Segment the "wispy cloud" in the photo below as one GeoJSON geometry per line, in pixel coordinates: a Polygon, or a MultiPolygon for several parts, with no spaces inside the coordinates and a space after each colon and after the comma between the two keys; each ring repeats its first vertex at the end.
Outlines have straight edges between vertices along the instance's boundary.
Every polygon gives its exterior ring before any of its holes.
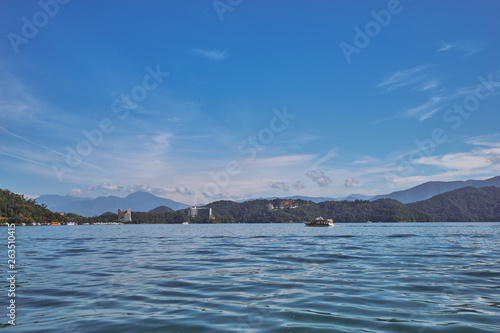
{"type": "Polygon", "coordinates": [[[275,168],[291,166],[300,165],[314,158],[314,155],[306,154],[301,155],[288,155],[256,159],[248,163],[252,165],[252,166],[266,168],[275,168]]]}
{"type": "Polygon", "coordinates": [[[406,111],[406,115],[409,116],[418,116],[420,121],[426,120],[430,117],[435,113],[440,110],[442,106],[437,105],[442,102],[442,97],[438,96],[433,96],[430,100],[423,104],[417,107],[412,108],[406,111]]]}
{"type": "Polygon", "coordinates": [[[492,147],[496,147],[500,148],[500,134],[496,133],[494,134],[486,135],[473,137],[467,140],[466,143],[473,145],[479,146],[492,147]]]}
{"type": "Polygon", "coordinates": [[[34,115],[42,112],[43,107],[41,102],[35,97],[33,93],[21,80],[4,70],[3,71],[0,66],[0,76],[3,78],[0,81],[0,120],[12,120],[25,122],[28,119],[32,119],[34,115]]]}
{"type": "Polygon", "coordinates": [[[34,164],[43,166],[50,167],[50,165],[39,162],[25,157],[19,156],[16,155],[3,152],[0,152],[0,155],[2,155],[10,157],[16,159],[34,164]]]}
{"type": "Polygon", "coordinates": [[[457,153],[449,154],[441,156],[435,156],[423,157],[416,160],[415,161],[416,164],[421,164],[440,167],[440,168],[453,170],[468,169],[477,169],[485,167],[489,165],[485,158],[485,154],[480,151],[474,151],[476,152],[457,153]]]}
{"type": "Polygon", "coordinates": [[[420,84],[425,81],[428,75],[424,70],[428,68],[428,65],[422,65],[403,70],[399,70],[389,75],[378,83],[378,88],[382,88],[384,92],[388,92],[396,90],[402,88],[406,87],[413,86],[420,84]]]}
{"type": "Polygon", "coordinates": [[[443,52],[449,52],[447,51],[462,53],[464,58],[474,54],[482,50],[484,46],[480,44],[475,42],[469,41],[459,41],[461,42],[446,43],[440,47],[437,51],[438,53],[443,52]]]}
{"type": "Polygon", "coordinates": [[[430,79],[430,80],[423,82],[421,86],[417,88],[419,89],[417,90],[424,91],[431,90],[436,88],[439,87],[440,83],[436,80],[434,79],[430,79]]]}
{"type": "Polygon", "coordinates": [[[331,148],[326,154],[326,155],[321,158],[313,164],[312,168],[316,168],[319,165],[337,156],[338,156],[337,150],[339,150],[336,148],[331,148]]]}
{"type": "Polygon", "coordinates": [[[193,53],[202,57],[215,60],[221,60],[225,58],[226,56],[226,50],[222,51],[218,50],[206,50],[197,48],[192,50],[193,53]]]}
{"type": "Polygon", "coordinates": [[[465,142],[475,147],[469,151],[455,153],[451,153],[440,156],[432,156],[422,157],[414,161],[418,164],[434,166],[450,171],[457,170],[467,171],[468,170],[479,172],[481,170],[488,170],[491,174],[497,169],[500,153],[500,134],[493,134],[471,138],[465,142]]]}

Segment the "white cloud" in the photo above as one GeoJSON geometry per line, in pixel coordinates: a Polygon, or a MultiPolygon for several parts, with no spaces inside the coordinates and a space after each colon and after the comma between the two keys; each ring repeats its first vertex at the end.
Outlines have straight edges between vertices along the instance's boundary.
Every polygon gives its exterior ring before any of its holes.
{"type": "Polygon", "coordinates": [[[430,80],[425,82],[424,82],[420,88],[419,86],[419,90],[424,91],[434,89],[438,87],[439,86],[439,82],[435,80],[430,80]]]}
{"type": "Polygon", "coordinates": [[[203,196],[212,200],[227,200],[235,198],[227,192],[221,192],[217,193],[211,192],[205,192],[204,191],[203,196]]]}
{"type": "Polygon", "coordinates": [[[195,54],[209,59],[220,60],[224,59],[226,56],[226,51],[212,50],[194,49],[191,51],[195,54]]]}
{"type": "Polygon", "coordinates": [[[466,143],[479,146],[494,147],[500,147],[500,133],[488,135],[473,137],[467,140],[466,143]]]}
{"type": "Polygon", "coordinates": [[[153,137],[153,141],[158,144],[161,145],[165,145],[169,146],[170,144],[170,140],[173,136],[173,134],[172,133],[164,132],[160,132],[153,137]]]}
{"type": "Polygon", "coordinates": [[[303,154],[305,155],[287,155],[275,157],[256,159],[248,163],[255,166],[267,168],[274,168],[279,167],[294,166],[309,161],[314,158],[314,155],[303,154]]]}
{"type": "Polygon", "coordinates": [[[480,51],[484,48],[483,47],[482,45],[478,43],[470,41],[462,41],[458,42],[450,43],[445,44],[438,49],[437,52],[444,52],[449,51],[461,53],[463,54],[463,57],[467,57],[480,51]]]}
{"type": "Polygon", "coordinates": [[[80,189],[75,188],[75,189],[70,190],[68,194],[67,195],[72,197],[81,198],[85,198],[89,197],[86,192],[80,189]]]}
{"type": "Polygon", "coordinates": [[[425,103],[419,106],[410,109],[406,111],[406,116],[417,116],[421,122],[429,118],[437,112],[442,109],[443,105],[440,105],[444,97],[438,96],[433,96],[425,103]]]}
{"type": "Polygon", "coordinates": [[[347,187],[352,187],[359,183],[358,182],[357,180],[351,177],[349,177],[345,179],[345,181],[344,186],[347,187]]]}
{"type": "Polygon", "coordinates": [[[410,116],[416,115],[420,115],[423,113],[427,113],[430,109],[434,109],[437,103],[441,102],[441,97],[438,96],[434,96],[427,102],[417,107],[410,109],[405,113],[410,116]]]}
{"type": "Polygon", "coordinates": [[[324,172],[319,169],[311,169],[306,172],[306,175],[310,178],[315,182],[321,187],[329,186],[332,182],[330,178],[323,173],[324,172]]]}
{"type": "Polygon", "coordinates": [[[107,191],[119,191],[123,190],[123,187],[121,186],[116,185],[112,185],[106,182],[102,182],[98,187],[99,189],[107,191]]]}
{"type": "Polygon", "coordinates": [[[475,170],[487,167],[491,165],[491,161],[488,161],[488,156],[495,156],[494,154],[500,153],[500,149],[495,150],[484,150],[475,150],[471,152],[454,153],[441,156],[437,156],[421,157],[413,162],[417,164],[436,166],[444,169],[453,170],[475,170]]]}
{"type": "Polygon", "coordinates": [[[500,163],[500,153],[489,153],[485,155],[486,157],[486,161],[491,164],[500,163]]]}
{"type": "Polygon", "coordinates": [[[296,182],[295,182],[292,186],[293,189],[298,190],[302,190],[305,186],[301,183],[303,182],[298,181],[296,182]]]}
{"type": "Polygon", "coordinates": [[[450,44],[445,44],[445,45],[438,49],[437,52],[440,52],[447,51],[453,48],[454,47],[450,44]]]}
{"type": "Polygon", "coordinates": [[[380,82],[379,81],[378,87],[384,89],[384,92],[389,92],[401,88],[405,87],[412,86],[419,84],[427,78],[427,74],[423,72],[428,66],[426,65],[422,65],[403,70],[399,70],[392,74],[387,77],[380,82]]]}
{"type": "Polygon", "coordinates": [[[159,187],[153,187],[148,184],[137,184],[139,185],[128,186],[125,192],[146,192],[161,196],[164,195],[176,193],[184,195],[193,195],[194,191],[184,187],[171,187],[167,186],[159,187]]]}
{"type": "Polygon", "coordinates": [[[287,192],[289,191],[289,186],[284,182],[274,182],[270,181],[268,185],[270,188],[282,190],[282,191],[287,192]]]}
{"type": "Polygon", "coordinates": [[[128,186],[126,190],[126,192],[132,193],[135,192],[151,192],[153,188],[148,184],[140,184],[138,185],[128,186]]]}

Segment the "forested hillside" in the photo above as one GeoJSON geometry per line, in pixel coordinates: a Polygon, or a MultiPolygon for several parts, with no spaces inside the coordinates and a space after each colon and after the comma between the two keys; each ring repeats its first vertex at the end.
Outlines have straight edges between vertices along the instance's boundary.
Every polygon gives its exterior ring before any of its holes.
{"type": "Polygon", "coordinates": [[[347,201],[328,201],[319,203],[315,203],[310,201],[298,200],[290,201],[282,199],[276,199],[272,200],[256,200],[239,203],[228,201],[220,201],[212,203],[206,206],[212,208],[216,217],[216,221],[222,222],[262,223],[271,222],[275,223],[294,222],[301,222],[313,219],[320,216],[327,218],[332,218],[338,222],[360,222],[373,221],[396,222],[413,222],[420,221],[425,222],[432,221],[432,217],[418,209],[409,207],[395,200],[387,199],[383,199],[371,202],[363,200],[347,201]]]}
{"type": "Polygon", "coordinates": [[[480,188],[470,187],[466,187],[460,189],[437,195],[429,199],[406,205],[414,208],[419,209],[431,215],[435,221],[452,222],[452,221],[461,222],[495,222],[500,221],[500,187],[486,187],[480,188]]]}
{"type": "Polygon", "coordinates": [[[0,219],[2,223],[6,222],[11,223],[26,223],[41,222],[64,221],[64,217],[49,210],[43,205],[39,205],[35,203],[35,200],[23,198],[24,196],[13,193],[7,190],[0,189],[0,219]]]}

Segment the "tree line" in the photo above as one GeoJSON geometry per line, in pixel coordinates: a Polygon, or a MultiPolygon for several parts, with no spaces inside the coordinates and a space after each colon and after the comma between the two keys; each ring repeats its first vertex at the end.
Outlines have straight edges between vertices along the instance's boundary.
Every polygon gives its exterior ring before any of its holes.
{"type": "Polygon", "coordinates": [[[25,223],[30,224],[35,222],[39,223],[54,222],[52,221],[62,222],[65,220],[64,216],[53,212],[47,209],[45,205],[36,204],[35,199],[28,199],[21,195],[13,193],[8,190],[0,189],[0,222],[5,223],[25,223]]]}
{"type": "MultiPolygon", "coordinates": [[[[259,199],[239,203],[224,200],[211,203],[205,206],[212,208],[215,219],[203,216],[189,217],[186,209],[168,212],[132,212],[132,223],[159,224],[179,224],[184,222],[197,223],[298,223],[311,220],[317,217],[332,218],[336,222],[420,222],[447,221],[466,222],[500,221],[500,187],[489,187],[481,188],[467,187],[441,194],[426,200],[408,204],[404,204],[396,200],[391,199],[343,201],[327,201],[319,203],[304,200],[272,199],[274,200],[259,199]]],[[[35,200],[25,198],[21,195],[15,194],[7,190],[0,190],[0,221],[15,223],[49,222],[53,221],[64,222],[73,221],[81,223],[112,222],[117,221],[117,214],[109,212],[95,217],[83,217],[69,212],[64,216],[50,211],[43,205],[38,205],[35,200]]]]}

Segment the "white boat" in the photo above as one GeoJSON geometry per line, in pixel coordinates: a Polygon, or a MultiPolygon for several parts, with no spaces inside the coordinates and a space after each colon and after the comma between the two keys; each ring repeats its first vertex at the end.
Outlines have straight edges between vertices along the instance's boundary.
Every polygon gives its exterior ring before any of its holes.
{"type": "Polygon", "coordinates": [[[78,225],[78,223],[76,222],[67,222],[67,225],[78,225]]]}
{"type": "Polygon", "coordinates": [[[186,225],[190,223],[188,222],[183,222],[182,224],[186,225]]]}
{"type": "Polygon", "coordinates": [[[333,219],[325,219],[322,217],[317,217],[317,218],[311,221],[308,221],[304,222],[305,226],[312,227],[329,227],[334,226],[333,219]]]}

